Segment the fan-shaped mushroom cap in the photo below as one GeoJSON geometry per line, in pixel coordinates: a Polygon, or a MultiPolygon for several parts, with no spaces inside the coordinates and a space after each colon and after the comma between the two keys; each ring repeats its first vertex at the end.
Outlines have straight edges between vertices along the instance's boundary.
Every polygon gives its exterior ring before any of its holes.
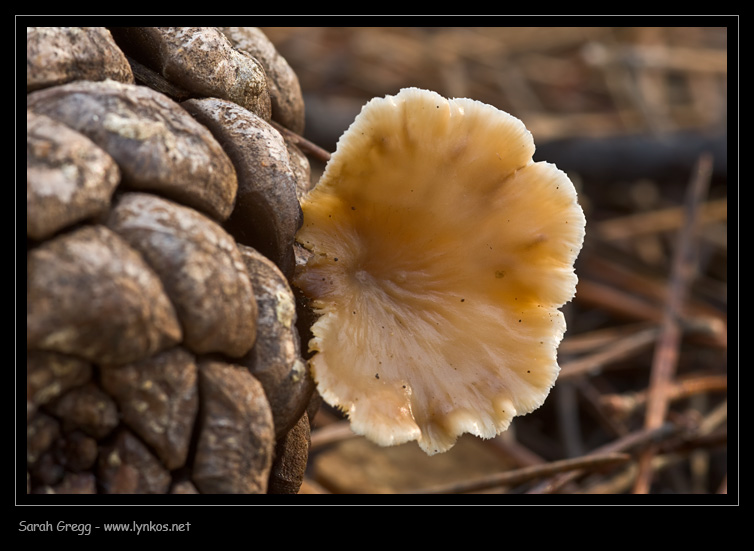
{"type": "Polygon", "coordinates": [[[428,455],[449,450],[463,432],[488,439],[507,429],[513,417],[533,411],[543,403],[558,375],[557,350],[566,328],[560,307],[574,296],[577,279],[572,267],[584,241],[585,219],[572,182],[552,164],[533,162],[534,141],[520,120],[491,106],[469,99],[446,99],[433,92],[411,88],[394,95],[370,100],[341,139],[320,181],[303,201],[304,223],[296,238],[313,254],[293,281],[310,300],[319,317],[313,326],[311,369],[323,399],[347,413],[353,430],[384,446],[415,440],[428,455]]]}

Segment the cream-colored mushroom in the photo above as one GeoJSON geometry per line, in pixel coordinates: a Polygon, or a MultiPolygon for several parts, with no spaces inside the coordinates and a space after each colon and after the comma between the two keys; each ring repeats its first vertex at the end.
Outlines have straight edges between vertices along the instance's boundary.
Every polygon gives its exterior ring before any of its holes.
{"type": "Polygon", "coordinates": [[[571,180],[551,163],[533,162],[534,143],[522,121],[489,105],[469,99],[446,99],[433,92],[409,87],[396,95],[370,100],[340,140],[320,180],[303,202],[304,222],[296,239],[313,254],[293,281],[310,300],[318,319],[313,325],[311,369],[323,399],[347,413],[353,430],[384,446],[416,440],[427,454],[447,451],[464,432],[488,439],[507,429],[513,417],[531,412],[542,404],[558,376],[557,349],[567,327],[559,308],[574,297],[577,279],[573,265],[583,243],[586,221],[571,180]]]}

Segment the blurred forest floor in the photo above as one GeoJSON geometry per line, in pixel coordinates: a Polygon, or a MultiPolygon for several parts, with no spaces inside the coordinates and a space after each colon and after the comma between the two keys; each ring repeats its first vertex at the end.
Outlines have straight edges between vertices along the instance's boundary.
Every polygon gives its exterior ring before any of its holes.
{"type": "Polygon", "coordinates": [[[520,117],[533,134],[537,149],[535,159],[556,163],[576,184],[587,219],[587,237],[577,264],[579,280],[576,299],[564,308],[569,329],[559,351],[560,377],[545,404],[534,413],[515,419],[509,431],[488,441],[464,436],[451,452],[427,458],[414,443],[382,449],[353,434],[338,413],[324,406],[315,418],[308,474],[301,493],[455,493],[728,494],[728,474],[735,494],[738,454],[727,454],[727,403],[727,161],[728,33],[726,27],[368,28],[262,28],[299,76],[307,107],[307,139],[330,151],[366,101],[411,86],[431,89],[447,97],[471,97],[520,117]]]}

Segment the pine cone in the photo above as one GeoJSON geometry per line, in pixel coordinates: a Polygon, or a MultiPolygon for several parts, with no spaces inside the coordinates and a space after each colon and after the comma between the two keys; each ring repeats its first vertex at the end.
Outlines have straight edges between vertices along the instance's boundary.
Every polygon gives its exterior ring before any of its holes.
{"type": "Polygon", "coordinates": [[[295,74],[258,28],[27,28],[27,488],[34,493],[297,493],[308,456],[309,418],[318,403],[300,346],[294,297],[288,282],[294,266],[294,235],[302,221],[298,197],[310,186],[307,157],[275,128],[303,131],[303,103],[295,74]]]}

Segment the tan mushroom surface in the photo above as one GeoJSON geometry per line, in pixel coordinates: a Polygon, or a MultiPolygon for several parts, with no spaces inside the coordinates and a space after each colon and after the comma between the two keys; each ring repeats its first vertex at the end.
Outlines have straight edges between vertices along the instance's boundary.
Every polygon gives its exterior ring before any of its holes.
{"type": "Polygon", "coordinates": [[[560,307],[573,298],[577,281],[573,266],[584,240],[585,218],[571,180],[552,164],[533,161],[534,139],[520,120],[487,104],[468,99],[446,99],[431,91],[407,88],[392,96],[370,100],[341,139],[319,182],[302,202],[304,221],[296,239],[313,254],[293,279],[319,316],[312,327],[310,368],[323,399],[346,412],[354,431],[381,445],[393,445],[415,440],[428,455],[449,450],[463,432],[489,439],[507,429],[512,419],[541,406],[558,376],[557,349],[567,327],[560,307]]]}

